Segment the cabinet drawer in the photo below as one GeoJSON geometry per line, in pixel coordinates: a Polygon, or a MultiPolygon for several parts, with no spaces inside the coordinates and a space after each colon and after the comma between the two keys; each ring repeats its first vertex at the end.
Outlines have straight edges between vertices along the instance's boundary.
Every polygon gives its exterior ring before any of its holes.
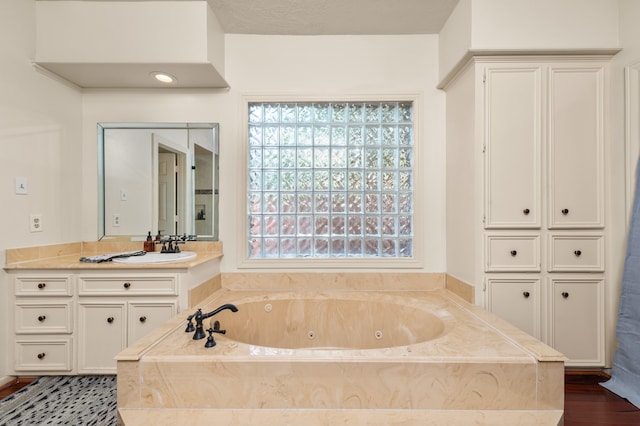
{"type": "Polygon", "coordinates": [[[15,334],[68,334],[72,333],[72,311],[71,302],[61,303],[37,303],[17,302],[15,305],[15,334]]]}
{"type": "Polygon", "coordinates": [[[525,271],[536,272],[540,270],[540,254],[539,236],[535,235],[529,236],[506,236],[488,235],[486,238],[486,246],[485,250],[486,260],[486,272],[509,271],[525,271]]]}
{"type": "Polygon", "coordinates": [[[73,346],[71,337],[66,339],[44,339],[22,340],[16,341],[15,351],[14,370],[19,371],[69,371],[73,370],[72,361],[73,346]]]}
{"type": "Polygon", "coordinates": [[[167,276],[166,274],[159,276],[130,277],[122,276],[93,277],[87,276],[79,277],[79,294],[82,296],[144,296],[151,295],[156,296],[161,295],[174,296],[178,294],[178,280],[176,276],[167,276]]]}
{"type": "Polygon", "coordinates": [[[571,272],[577,271],[588,272],[600,272],[604,271],[604,239],[603,235],[584,236],[550,235],[549,264],[549,271],[554,272],[562,272],[566,271],[571,272]]]}
{"type": "Polygon", "coordinates": [[[72,296],[73,294],[72,280],[70,276],[16,276],[14,282],[14,292],[16,296],[38,296],[72,296]]]}

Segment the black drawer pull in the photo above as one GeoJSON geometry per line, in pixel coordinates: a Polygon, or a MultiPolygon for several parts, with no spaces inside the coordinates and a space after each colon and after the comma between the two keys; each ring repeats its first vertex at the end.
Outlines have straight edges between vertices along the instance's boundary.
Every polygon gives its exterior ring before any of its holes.
{"type": "Polygon", "coordinates": [[[42,322],[46,320],[46,316],[42,315],[40,316],[38,316],[38,321],[41,322],[42,322]]]}
{"type": "Polygon", "coordinates": [[[145,316],[141,316],[139,319],[139,320],[141,323],[145,323],[147,319],[147,317],[145,316]]]}
{"type": "Polygon", "coordinates": [[[45,358],[46,354],[44,353],[40,353],[36,356],[39,357],[37,358],[41,360],[45,358]]]}
{"type": "Polygon", "coordinates": [[[515,250],[511,250],[510,253],[512,257],[515,257],[517,255],[517,251],[515,250]]]}
{"type": "Polygon", "coordinates": [[[40,289],[44,289],[46,287],[46,283],[42,282],[40,283],[38,283],[37,287],[40,289]]]}
{"type": "Polygon", "coordinates": [[[565,297],[565,299],[569,297],[569,293],[567,292],[562,292],[561,294],[564,299],[565,297]]]}
{"type": "Polygon", "coordinates": [[[525,215],[529,215],[530,211],[530,209],[526,208],[523,210],[523,214],[525,215]]]}
{"type": "Polygon", "coordinates": [[[569,213],[569,209],[565,209],[567,208],[563,209],[562,208],[561,212],[563,215],[567,215],[569,213]]]}
{"type": "Polygon", "coordinates": [[[523,294],[524,298],[528,298],[530,297],[530,293],[527,291],[523,292],[523,294]]]}
{"type": "Polygon", "coordinates": [[[107,320],[108,323],[110,324],[114,322],[114,317],[108,317],[107,320]]]}
{"type": "Polygon", "coordinates": [[[126,281],[123,285],[123,286],[125,289],[129,289],[131,287],[131,283],[127,282],[126,281]]]}
{"type": "Polygon", "coordinates": [[[574,254],[576,257],[580,257],[582,253],[581,250],[576,250],[575,252],[574,250],[574,254]]]}

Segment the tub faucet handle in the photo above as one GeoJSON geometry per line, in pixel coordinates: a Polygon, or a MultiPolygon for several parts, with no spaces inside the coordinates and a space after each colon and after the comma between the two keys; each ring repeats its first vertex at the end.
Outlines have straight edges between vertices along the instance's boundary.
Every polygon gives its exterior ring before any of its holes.
{"type": "Polygon", "coordinates": [[[213,337],[213,333],[226,334],[226,330],[221,330],[219,321],[215,321],[214,324],[213,328],[211,328],[207,329],[208,335],[207,340],[205,344],[205,348],[213,347],[217,344],[216,343],[213,337]]]}
{"type": "Polygon", "coordinates": [[[204,346],[207,348],[216,346],[216,343],[213,337],[214,329],[210,328],[206,330],[209,334],[207,338],[207,340],[204,346]]]}
{"type": "Polygon", "coordinates": [[[185,330],[185,332],[191,332],[195,331],[195,328],[192,321],[192,317],[190,315],[187,319],[187,326],[185,330]]]}

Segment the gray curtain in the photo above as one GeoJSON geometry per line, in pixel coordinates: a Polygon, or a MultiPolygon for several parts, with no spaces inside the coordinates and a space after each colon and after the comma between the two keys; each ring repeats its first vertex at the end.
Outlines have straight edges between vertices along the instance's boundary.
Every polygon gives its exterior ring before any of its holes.
{"type": "Polygon", "coordinates": [[[640,162],[636,171],[636,181],[634,203],[629,231],[623,276],[619,315],[616,332],[618,347],[615,353],[611,379],[601,385],[629,401],[640,409],[640,162]]]}

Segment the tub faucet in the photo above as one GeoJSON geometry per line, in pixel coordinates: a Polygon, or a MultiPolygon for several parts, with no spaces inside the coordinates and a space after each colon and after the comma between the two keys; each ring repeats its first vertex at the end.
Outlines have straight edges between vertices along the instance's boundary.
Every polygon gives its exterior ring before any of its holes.
{"type": "Polygon", "coordinates": [[[215,315],[224,310],[228,309],[233,312],[237,312],[238,308],[232,304],[225,304],[208,313],[202,313],[202,310],[200,308],[193,314],[187,317],[188,324],[184,332],[190,332],[195,331],[193,338],[194,340],[198,340],[206,337],[203,325],[203,320],[211,317],[215,315]],[[196,324],[194,328],[193,322],[191,321],[195,319],[196,324]]]}

